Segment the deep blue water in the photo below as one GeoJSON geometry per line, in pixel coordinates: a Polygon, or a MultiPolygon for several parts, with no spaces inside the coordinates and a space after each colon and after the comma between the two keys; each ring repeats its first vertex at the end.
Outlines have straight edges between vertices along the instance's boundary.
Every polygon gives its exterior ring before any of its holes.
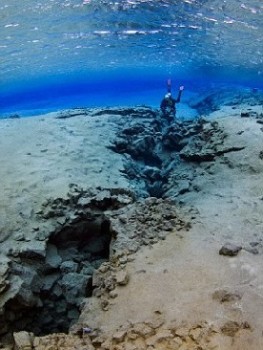
{"type": "Polygon", "coordinates": [[[212,86],[218,86],[235,84],[262,89],[263,55],[263,4],[261,0],[240,1],[194,0],[175,1],[163,0],[124,0],[118,1],[100,0],[38,0],[25,0],[21,2],[14,0],[0,0],[0,56],[1,60],[0,83],[0,116],[7,116],[11,114],[32,115],[63,108],[146,104],[157,108],[166,88],[166,78],[172,78],[174,94],[180,85],[185,85],[183,100],[186,104],[193,92],[197,93],[212,86]]]}

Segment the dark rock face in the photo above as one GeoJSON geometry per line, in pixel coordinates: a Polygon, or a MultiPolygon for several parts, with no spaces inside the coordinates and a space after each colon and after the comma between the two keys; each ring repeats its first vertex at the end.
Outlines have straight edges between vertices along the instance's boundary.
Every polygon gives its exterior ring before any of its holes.
{"type": "MultiPolygon", "coordinates": [[[[135,201],[135,196],[131,191],[120,189],[94,189],[84,190],[76,186],[72,186],[67,198],[59,198],[47,200],[37,214],[38,226],[37,240],[30,242],[23,242],[24,246],[18,251],[10,251],[9,258],[0,265],[0,336],[15,331],[26,330],[40,335],[56,332],[66,332],[78,319],[84,298],[97,294],[101,299],[102,307],[107,308],[106,297],[114,297],[114,286],[128,284],[129,277],[124,271],[114,268],[108,263],[109,259],[116,261],[117,266],[127,263],[127,256],[134,253],[144,245],[151,245],[164,238],[173,228],[180,229],[185,225],[173,203],[165,200],[153,198],[135,201]]],[[[158,177],[158,173],[150,175],[158,177]]]]}
{"type": "Polygon", "coordinates": [[[11,250],[9,254],[10,261],[3,266],[1,273],[1,285],[0,306],[1,310],[0,323],[6,326],[0,329],[4,333],[11,329],[22,330],[26,329],[31,330],[36,334],[42,334],[53,332],[66,331],[72,322],[76,321],[79,315],[82,299],[92,295],[92,275],[95,269],[99,267],[101,263],[109,259],[109,248],[111,240],[110,224],[103,214],[104,210],[109,209],[115,210],[133,201],[132,194],[121,190],[111,192],[107,190],[83,191],[72,187],[70,196],[66,199],[60,198],[47,201],[38,215],[39,224],[37,237],[41,239],[25,243],[18,252],[11,250]],[[46,222],[42,229],[42,221],[46,222]]]}
{"type": "Polygon", "coordinates": [[[151,196],[162,198],[171,196],[172,187],[174,193],[181,194],[191,189],[190,184],[191,184],[190,173],[195,171],[195,167],[194,163],[211,162],[229,152],[239,151],[245,148],[241,146],[231,147],[224,146],[224,141],[227,136],[225,132],[219,127],[217,122],[209,122],[202,118],[184,122],[176,119],[167,119],[156,112],[151,114],[144,109],[140,114],[132,117],[127,116],[125,120],[124,126],[117,134],[116,138],[109,147],[116,152],[125,155],[126,161],[124,168],[124,172],[134,185],[135,190],[138,195],[144,197],[151,196]],[[189,178],[181,178],[182,169],[185,169],[185,175],[189,178]]]}

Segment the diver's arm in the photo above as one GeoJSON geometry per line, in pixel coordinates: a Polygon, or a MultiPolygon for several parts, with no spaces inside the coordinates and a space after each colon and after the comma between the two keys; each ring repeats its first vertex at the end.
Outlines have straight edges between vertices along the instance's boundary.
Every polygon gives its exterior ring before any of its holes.
{"type": "Polygon", "coordinates": [[[176,103],[179,103],[181,98],[182,92],[184,90],[184,86],[180,86],[178,94],[176,101],[176,103]]]}
{"type": "Polygon", "coordinates": [[[171,79],[168,79],[167,82],[167,92],[170,93],[171,93],[171,87],[172,89],[171,83],[171,79]]]}

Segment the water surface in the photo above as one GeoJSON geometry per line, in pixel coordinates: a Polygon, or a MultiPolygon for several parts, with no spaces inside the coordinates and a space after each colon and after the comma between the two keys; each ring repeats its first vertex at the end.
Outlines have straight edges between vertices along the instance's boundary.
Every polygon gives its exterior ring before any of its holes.
{"type": "Polygon", "coordinates": [[[44,109],[49,110],[65,107],[122,104],[148,104],[159,105],[159,97],[165,90],[165,82],[168,77],[172,77],[175,91],[181,83],[186,85],[186,91],[198,90],[202,87],[217,83],[224,84],[240,84],[262,88],[263,56],[263,4],[261,0],[229,0],[225,1],[211,0],[122,0],[118,1],[102,0],[26,0],[19,2],[15,0],[0,0],[0,53],[1,61],[0,84],[0,113],[44,109]]]}

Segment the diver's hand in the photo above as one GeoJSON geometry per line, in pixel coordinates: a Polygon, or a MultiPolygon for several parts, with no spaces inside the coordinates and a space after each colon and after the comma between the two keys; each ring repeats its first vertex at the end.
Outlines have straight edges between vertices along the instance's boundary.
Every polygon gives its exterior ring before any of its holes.
{"type": "Polygon", "coordinates": [[[180,86],[179,90],[182,91],[184,90],[184,86],[180,86]]]}

